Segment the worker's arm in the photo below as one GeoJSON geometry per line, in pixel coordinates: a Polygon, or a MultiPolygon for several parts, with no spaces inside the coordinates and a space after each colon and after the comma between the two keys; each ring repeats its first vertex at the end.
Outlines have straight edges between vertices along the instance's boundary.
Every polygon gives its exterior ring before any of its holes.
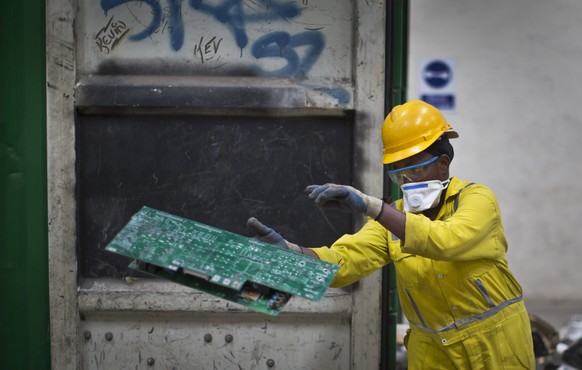
{"type": "Polygon", "coordinates": [[[383,202],[381,213],[376,217],[376,221],[378,222],[403,242],[405,242],[406,226],[406,214],[387,204],[383,202]]]}
{"type": "MultiPolygon", "coordinates": [[[[274,245],[291,250],[338,265],[340,268],[331,284],[332,287],[341,287],[351,284],[391,262],[388,249],[389,239],[389,234],[383,226],[371,220],[359,231],[355,234],[345,234],[330,247],[325,246],[314,248],[301,247],[287,241],[279,234],[256,219],[251,217],[246,224],[256,234],[255,239],[274,245]]],[[[394,243],[400,245],[400,241],[396,239],[394,243]]]]}
{"type": "Polygon", "coordinates": [[[402,241],[405,241],[406,219],[406,214],[386,204],[380,199],[367,195],[352,187],[348,186],[332,184],[326,184],[324,185],[310,185],[305,190],[309,197],[314,200],[319,207],[325,209],[336,209],[341,211],[359,214],[363,214],[374,219],[396,236],[402,241]]]}
{"type": "Polygon", "coordinates": [[[457,208],[454,214],[445,220],[438,220],[432,221],[423,216],[410,213],[407,214],[406,231],[408,237],[402,247],[402,252],[418,255],[436,260],[453,261],[484,259],[497,259],[504,256],[507,249],[507,243],[502,224],[497,200],[494,193],[488,188],[482,185],[474,185],[463,192],[457,208]]]}
{"type": "Polygon", "coordinates": [[[340,287],[352,284],[391,262],[390,251],[389,253],[390,244],[394,243],[393,247],[400,249],[400,241],[396,239],[392,240],[392,237],[385,227],[370,219],[356,234],[346,234],[341,237],[329,247],[323,247],[310,249],[322,260],[339,265],[340,267],[331,285],[333,287],[340,287]]]}

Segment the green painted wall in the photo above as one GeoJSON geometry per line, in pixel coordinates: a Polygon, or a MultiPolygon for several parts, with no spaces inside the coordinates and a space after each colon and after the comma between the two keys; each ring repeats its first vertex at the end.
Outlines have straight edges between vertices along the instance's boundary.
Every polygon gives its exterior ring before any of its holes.
{"type": "Polygon", "coordinates": [[[26,1],[2,0],[0,7],[0,342],[0,369],[50,369],[48,274],[46,147],[45,58],[45,2],[40,0],[26,1]]]}
{"type": "MultiPolygon", "coordinates": [[[[385,69],[386,73],[385,106],[385,116],[387,116],[394,106],[406,102],[407,87],[408,49],[410,5],[408,0],[387,2],[386,45],[386,62],[385,69]]],[[[382,349],[381,370],[387,370],[396,368],[396,362],[397,345],[396,341],[397,329],[397,324],[402,321],[398,296],[396,276],[394,265],[391,264],[382,269],[383,282],[382,327],[382,349]]],[[[391,183],[390,179],[385,174],[384,183],[384,196],[394,200],[401,198],[400,188],[395,184],[391,183]]],[[[389,165],[384,165],[384,174],[389,169],[389,165]]]]}

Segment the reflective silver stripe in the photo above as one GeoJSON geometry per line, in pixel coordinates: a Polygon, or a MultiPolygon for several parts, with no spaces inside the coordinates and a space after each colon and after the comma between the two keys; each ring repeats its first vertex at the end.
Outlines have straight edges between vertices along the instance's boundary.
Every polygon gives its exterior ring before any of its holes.
{"type": "Polygon", "coordinates": [[[426,325],[423,320],[419,310],[416,304],[412,298],[408,290],[406,288],[405,291],[414,310],[423,327],[426,327],[426,325]]]}
{"type": "Polygon", "coordinates": [[[454,201],[453,214],[458,208],[458,206],[460,194],[464,189],[469,187],[470,186],[475,184],[472,182],[460,189],[455,198],[454,201]]]}
{"type": "MultiPolygon", "coordinates": [[[[428,332],[433,333],[440,333],[456,328],[460,328],[471,323],[484,320],[496,314],[506,307],[514,303],[520,302],[523,298],[522,295],[514,298],[507,300],[492,308],[482,313],[472,316],[456,321],[451,324],[436,330],[428,328],[421,319],[421,324],[419,324],[409,321],[412,324],[428,332]]],[[[413,302],[413,307],[420,319],[416,305],[413,302]]],[[[412,298],[408,292],[407,293],[412,303],[412,298]]]]}
{"type": "Polygon", "coordinates": [[[486,289],[484,285],[480,280],[481,279],[476,279],[475,281],[475,285],[476,283],[478,289],[484,297],[486,300],[488,304],[491,308],[495,307],[495,303],[493,302],[486,289]]]}
{"type": "Polygon", "coordinates": [[[423,325],[415,323],[416,322],[409,321],[409,323],[425,331],[432,333],[439,333],[447,331],[456,327],[455,324],[456,323],[453,323],[447,326],[437,330],[431,329],[423,325]]]}

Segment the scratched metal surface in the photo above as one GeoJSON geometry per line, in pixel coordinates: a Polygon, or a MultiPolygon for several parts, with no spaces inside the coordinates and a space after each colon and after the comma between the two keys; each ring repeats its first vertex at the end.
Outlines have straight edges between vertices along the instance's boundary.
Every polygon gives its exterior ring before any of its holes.
{"type": "Polygon", "coordinates": [[[341,370],[350,368],[350,327],[341,316],[329,316],[284,315],[274,318],[249,314],[145,314],[138,317],[129,313],[118,313],[113,315],[103,314],[88,316],[81,323],[81,368],[86,370],[99,369],[209,369],[231,370],[292,369],[296,370],[333,369],[341,370]]]}
{"type": "Polygon", "coordinates": [[[324,0],[212,1],[199,0],[186,2],[165,0],[138,1],[112,0],[94,1],[84,0],[79,2],[79,22],[77,28],[79,39],[79,69],[84,75],[131,65],[132,70],[139,68],[174,73],[181,71],[196,72],[201,75],[242,75],[284,77],[308,77],[312,79],[352,79],[352,32],[354,13],[353,0],[324,0]]]}
{"type": "Polygon", "coordinates": [[[246,311],[231,303],[175,284],[149,280],[110,278],[84,279],[78,272],[78,250],[83,248],[83,240],[78,238],[79,212],[76,195],[76,133],[79,114],[111,113],[109,107],[130,107],[133,111],[114,110],[114,119],[126,114],[147,116],[152,105],[168,112],[183,108],[199,110],[214,108],[237,116],[243,108],[269,116],[276,107],[294,115],[334,115],[345,110],[354,113],[354,185],[370,194],[381,195],[381,142],[377,131],[383,119],[385,20],[386,2],[371,0],[198,0],[186,1],[164,0],[47,0],[47,111],[51,298],[51,332],[52,368],[59,369],[156,369],[226,368],[267,369],[268,359],[275,368],[324,369],[378,369],[380,349],[380,274],[369,275],[354,290],[329,293],[318,303],[296,297],[276,319],[246,311]],[[232,334],[236,345],[226,347],[225,335],[232,334]],[[206,334],[214,335],[211,345],[200,344],[206,334]],[[195,341],[179,340],[195,333],[195,341]],[[92,335],[85,339],[84,330],[89,329],[92,335]],[[101,88],[112,80],[114,87],[101,88]],[[150,356],[155,363],[147,365],[150,356]]]}

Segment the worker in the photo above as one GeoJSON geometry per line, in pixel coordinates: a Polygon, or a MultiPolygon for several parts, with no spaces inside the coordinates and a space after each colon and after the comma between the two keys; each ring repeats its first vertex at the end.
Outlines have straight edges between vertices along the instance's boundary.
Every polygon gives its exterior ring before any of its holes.
{"type": "Polygon", "coordinates": [[[307,248],[288,242],[278,233],[253,217],[246,222],[259,239],[339,265],[339,270],[332,283],[333,288],[351,284],[390,263],[394,264],[401,307],[410,325],[405,341],[408,354],[408,369],[535,369],[532,335],[528,314],[523,301],[522,288],[510,270],[506,257],[508,246],[496,197],[492,190],[484,185],[449,177],[449,167],[455,153],[449,140],[459,137],[439,110],[423,101],[415,100],[394,107],[385,120],[382,129],[384,152],[383,163],[392,165],[388,175],[402,189],[402,198],[391,205],[349,186],[330,184],[307,186],[306,193],[321,209],[335,209],[368,216],[367,221],[358,232],[340,237],[331,247],[307,248]]]}

